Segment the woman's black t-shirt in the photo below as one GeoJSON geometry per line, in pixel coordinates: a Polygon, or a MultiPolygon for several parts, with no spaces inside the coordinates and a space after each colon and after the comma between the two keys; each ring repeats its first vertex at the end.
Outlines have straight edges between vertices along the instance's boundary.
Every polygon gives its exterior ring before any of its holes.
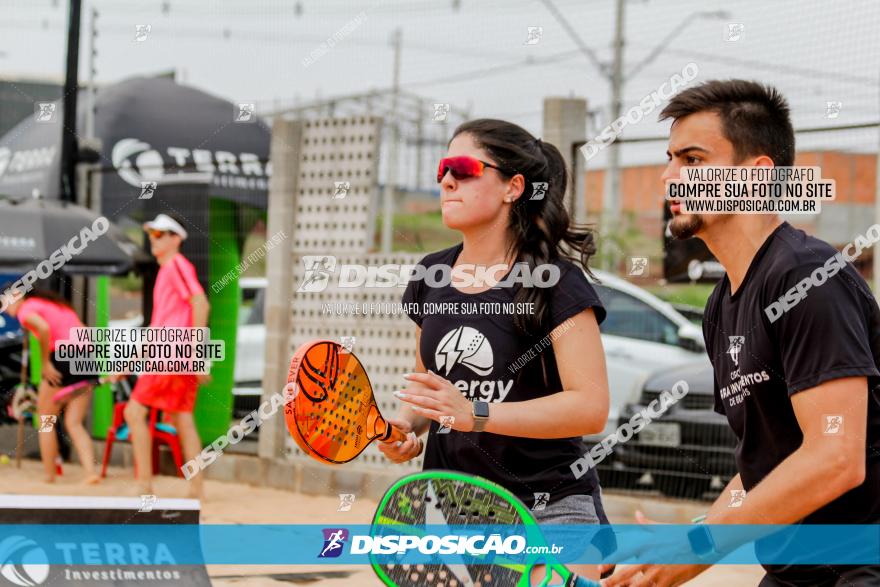
{"type": "MultiPolygon", "coordinates": [[[[452,382],[468,399],[492,402],[522,402],[562,391],[550,337],[527,339],[514,325],[515,310],[525,310],[512,305],[519,286],[493,288],[477,294],[462,293],[450,285],[435,288],[420,280],[410,280],[403,296],[409,315],[422,329],[419,352],[425,367],[452,382]]],[[[506,487],[531,508],[537,500],[551,503],[570,495],[591,493],[599,484],[594,469],[576,480],[570,465],[587,451],[581,438],[534,439],[475,432],[466,433],[447,429],[438,434],[439,424],[432,421],[425,450],[424,469],[448,469],[479,475],[506,487]]],[[[585,309],[592,308],[599,323],[605,318],[605,311],[596,293],[581,270],[566,259],[553,262],[560,270],[559,282],[551,288],[549,332],[585,309]]],[[[453,266],[462,249],[461,244],[426,256],[419,264],[427,267],[435,265],[453,266]]]]}

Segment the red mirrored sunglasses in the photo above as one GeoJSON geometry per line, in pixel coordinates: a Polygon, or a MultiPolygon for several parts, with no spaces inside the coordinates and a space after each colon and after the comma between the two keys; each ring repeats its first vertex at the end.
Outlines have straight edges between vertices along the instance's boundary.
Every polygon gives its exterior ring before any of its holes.
{"type": "Polygon", "coordinates": [[[437,176],[437,182],[440,183],[447,172],[450,172],[456,180],[461,180],[469,178],[482,176],[484,169],[488,167],[496,169],[507,175],[515,175],[517,172],[512,172],[504,168],[469,156],[461,156],[457,157],[450,157],[441,159],[438,167],[437,176]]]}

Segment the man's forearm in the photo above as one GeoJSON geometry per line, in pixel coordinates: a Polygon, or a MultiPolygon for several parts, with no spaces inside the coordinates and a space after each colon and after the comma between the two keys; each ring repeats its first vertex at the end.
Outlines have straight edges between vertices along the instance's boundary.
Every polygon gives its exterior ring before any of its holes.
{"type": "MultiPolygon", "coordinates": [[[[807,450],[802,446],[781,463],[746,495],[741,506],[734,508],[721,506],[721,497],[714,505],[706,519],[707,524],[765,525],[783,525],[796,523],[846,492],[852,485],[840,477],[839,461],[832,456],[815,450],[807,450]]],[[[756,532],[756,528],[742,530],[749,536],[726,532],[717,543],[721,550],[729,551],[741,544],[758,538],[767,532],[756,532]]]]}
{"type": "Polygon", "coordinates": [[[207,302],[198,302],[193,304],[193,327],[198,328],[202,328],[207,327],[210,307],[207,302]]]}
{"type": "Polygon", "coordinates": [[[849,490],[844,484],[836,482],[839,472],[826,464],[833,461],[814,451],[806,451],[803,446],[782,462],[748,493],[740,508],[720,507],[706,522],[711,523],[738,524],[790,524],[799,521],[849,490]]]}
{"type": "Polygon", "coordinates": [[[707,523],[717,518],[721,512],[725,511],[729,507],[730,503],[731,492],[744,489],[740,475],[737,473],[730,481],[712,505],[705,516],[707,523]]]}

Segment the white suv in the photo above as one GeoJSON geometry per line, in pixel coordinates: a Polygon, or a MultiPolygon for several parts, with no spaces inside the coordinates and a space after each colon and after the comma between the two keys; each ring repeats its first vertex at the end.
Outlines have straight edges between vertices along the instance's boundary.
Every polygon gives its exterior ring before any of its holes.
{"type": "Polygon", "coordinates": [[[600,327],[608,372],[610,399],[609,417],[604,433],[591,438],[602,438],[616,429],[620,410],[628,403],[637,402],[646,379],[657,370],[688,364],[701,363],[709,364],[701,329],[669,304],[647,291],[613,275],[600,271],[593,271],[600,283],[593,284],[607,312],[606,318],[600,327]]]}

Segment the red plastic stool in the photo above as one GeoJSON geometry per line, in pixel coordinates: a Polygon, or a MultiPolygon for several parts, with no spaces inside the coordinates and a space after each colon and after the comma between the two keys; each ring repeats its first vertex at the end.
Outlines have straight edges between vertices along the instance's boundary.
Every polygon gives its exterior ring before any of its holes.
{"type": "Polygon", "coordinates": [[[149,426],[152,439],[152,456],[153,474],[158,474],[159,470],[159,451],[161,443],[167,445],[171,451],[178,477],[183,477],[182,468],[183,464],[182,451],[179,439],[175,428],[171,425],[164,422],[158,422],[158,410],[150,408],[150,421],[149,426]]]}
{"type": "MultiPolygon", "coordinates": [[[[149,420],[149,428],[152,440],[152,455],[153,473],[157,475],[159,464],[159,451],[161,443],[167,445],[171,451],[177,470],[178,476],[183,477],[181,469],[183,465],[182,452],[179,439],[173,426],[158,421],[159,410],[150,407],[149,420]]],[[[102,478],[106,476],[106,471],[112,451],[112,446],[116,440],[125,441],[129,439],[129,431],[124,416],[124,412],[127,402],[121,402],[114,405],[113,421],[107,432],[101,475],[102,478]]],[[[135,473],[137,466],[135,462],[135,473]]]]}

